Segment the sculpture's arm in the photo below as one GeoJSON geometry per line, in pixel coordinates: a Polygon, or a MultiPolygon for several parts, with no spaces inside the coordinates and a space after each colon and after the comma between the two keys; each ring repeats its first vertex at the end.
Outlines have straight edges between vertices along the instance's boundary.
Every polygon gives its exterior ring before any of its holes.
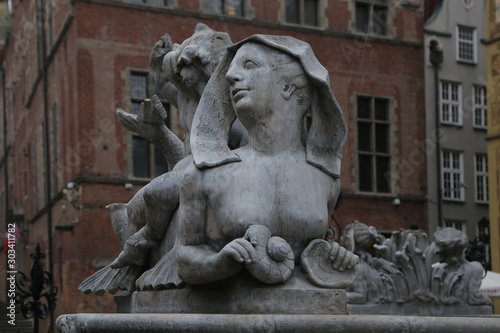
{"type": "Polygon", "coordinates": [[[192,284],[201,284],[221,280],[236,274],[244,268],[243,262],[251,262],[255,255],[253,246],[247,240],[240,238],[233,240],[218,253],[210,244],[206,234],[206,219],[207,201],[203,190],[200,185],[202,171],[197,170],[194,164],[186,171],[181,190],[181,200],[179,209],[181,246],[177,255],[179,276],[184,282],[192,284]]]}
{"type": "MultiPolygon", "coordinates": [[[[173,45],[169,34],[165,34],[154,46],[150,54],[150,64],[149,75],[154,87],[158,90],[162,97],[168,101],[172,105],[178,108],[177,100],[178,90],[173,83],[168,80],[171,74],[166,72],[163,68],[163,62],[165,55],[173,50],[178,48],[178,45],[173,45]]],[[[150,95],[155,94],[152,91],[150,95]]]]}
{"type": "Polygon", "coordinates": [[[184,145],[179,138],[164,125],[164,120],[168,116],[166,112],[157,96],[153,95],[151,100],[146,100],[141,104],[139,114],[135,115],[124,111],[120,109],[117,110],[117,114],[120,124],[130,131],[140,135],[149,142],[158,147],[163,154],[168,164],[169,172],[184,156],[184,145]]]}

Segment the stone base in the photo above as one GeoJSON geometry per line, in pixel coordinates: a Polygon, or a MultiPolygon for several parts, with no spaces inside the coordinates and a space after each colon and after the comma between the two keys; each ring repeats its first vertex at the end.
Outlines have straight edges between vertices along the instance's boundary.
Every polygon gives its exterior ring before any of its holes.
{"type": "Polygon", "coordinates": [[[287,333],[312,332],[352,333],[367,332],[373,333],[402,332],[436,333],[455,332],[492,333],[500,332],[500,318],[454,317],[409,317],[387,316],[354,316],[310,315],[226,315],[188,314],[78,314],[60,316],[55,324],[60,333],[125,333],[151,333],[155,332],[176,333],[193,332],[206,333],[260,332],[287,333]]]}
{"type": "Polygon", "coordinates": [[[488,305],[475,306],[461,305],[439,305],[416,303],[417,304],[408,303],[406,304],[363,304],[365,305],[351,304],[347,304],[348,313],[352,315],[396,315],[403,316],[407,315],[414,316],[440,316],[444,317],[455,316],[476,316],[493,315],[493,307],[488,305]]]}
{"type": "Polygon", "coordinates": [[[182,289],[176,289],[125,293],[115,296],[116,308],[116,313],[167,313],[242,314],[330,314],[347,315],[346,294],[345,290],[319,288],[307,282],[300,272],[296,271],[291,279],[284,284],[268,285],[255,280],[249,276],[239,276],[233,281],[225,281],[223,285],[199,286],[188,286],[182,289]]]}

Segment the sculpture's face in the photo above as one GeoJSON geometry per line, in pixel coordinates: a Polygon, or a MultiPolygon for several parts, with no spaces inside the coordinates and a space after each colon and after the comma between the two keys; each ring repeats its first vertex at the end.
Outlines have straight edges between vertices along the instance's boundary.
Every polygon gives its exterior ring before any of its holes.
{"type": "Polygon", "coordinates": [[[226,77],[230,85],[231,98],[237,115],[244,125],[248,125],[250,121],[261,121],[275,109],[276,103],[280,97],[279,86],[277,83],[275,71],[274,72],[265,46],[253,43],[246,43],[237,52],[229,67],[226,77]]]}
{"type": "Polygon", "coordinates": [[[190,64],[190,65],[185,66],[180,70],[179,74],[183,83],[184,83],[187,88],[196,88],[196,85],[202,80],[202,76],[201,74],[194,65],[190,64]]]}

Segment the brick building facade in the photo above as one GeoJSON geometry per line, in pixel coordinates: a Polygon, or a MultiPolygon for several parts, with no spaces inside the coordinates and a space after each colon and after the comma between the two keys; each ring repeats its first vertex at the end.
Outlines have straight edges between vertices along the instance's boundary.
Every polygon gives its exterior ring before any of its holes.
{"type": "MultiPolygon", "coordinates": [[[[427,228],[425,128],[422,25],[425,19],[425,7],[422,1],[382,1],[328,0],[308,1],[268,0],[226,1],[197,0],[167,1],[46,0],[42,1],[13,1],[11,33],[1,61],[5,79],[0,96],[3,104],[2,137],[6,144],[1,147],[0,213],[10,221],[17,220],[21,235],[18,245],[18,269],[27,272],[31,266],[29,256],[38,241],[47,255],[45,268],[52,271],[59,292],[56,314],[76,312],[108,312],[114,309],[112,297],[85,296],[75,289],[84,278],[110,262],[119,252],[105,205],[116,202],[126,202],[162,167],[155,161],[154,150],[135,138],[117,123],[115,108],[132,111],[141,96],[134,87],[143,87],[151,47],[167,31],[177,43],[192,35],[197,22],[203,22],[215,30],[230,32],[233,43],[255,33],[290,35],[308,42],[319,60],[329,70],[332,89],[344,112],[349,131],[341,172],[343,201],[334,215],[342,228],[355,219],[374,225],[383,232],[404,228],[427,228]],[[149,162],[139,168],[141,156],[149,162]]],[[[177,112],[173,107],[170,111],[170,127],[181,135],[177,122],[177,112]]],[[[1,277],[0,299],[6,299],[1,277]]],[[[5,221],[0,227],[5,230],[5,221]]]]}

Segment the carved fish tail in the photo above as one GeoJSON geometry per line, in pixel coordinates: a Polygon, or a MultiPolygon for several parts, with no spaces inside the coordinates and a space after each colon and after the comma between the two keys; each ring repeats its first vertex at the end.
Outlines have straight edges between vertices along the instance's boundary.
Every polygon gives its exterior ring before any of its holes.
{"type": "Polygon", "coordinates": [[[108,265],[92,275],[85,280],[78,286],[78,290],[86,294],[90,294],[91,293],[100,296],[106,292],[113,294],[120,290],[135,291],[135,282],[145,269],[143,267],[131,265],[123,268],[113,269],[108,265]]]}

